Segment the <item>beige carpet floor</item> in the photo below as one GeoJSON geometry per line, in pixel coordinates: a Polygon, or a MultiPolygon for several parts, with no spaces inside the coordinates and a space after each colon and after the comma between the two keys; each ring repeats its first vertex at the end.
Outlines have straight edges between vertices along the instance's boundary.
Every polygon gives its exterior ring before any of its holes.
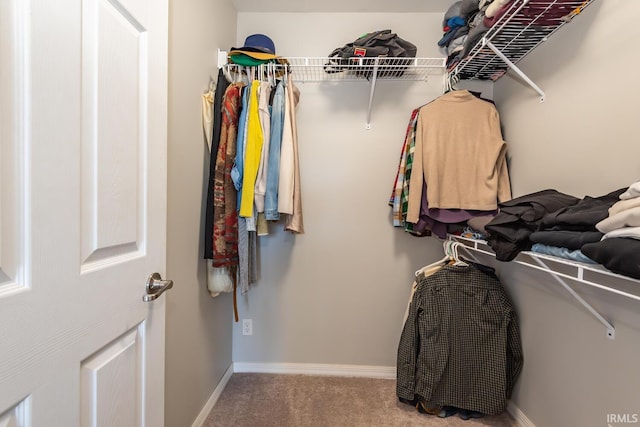
{"type": "Polygon", "coordinates": [[[410,406],[399,402],[395,393],[395,380],[379,379],[275,374],[235,373],[231,377],[223,392],[204,423],[204,427],[394,427],[432,426],[445,427],[457,426],[462,427],[486,426],[505,427],[514,427],[518,425],[508,413],[475,419],[463,420],[456,415],[445,418],[420,413],[410,406]]]}

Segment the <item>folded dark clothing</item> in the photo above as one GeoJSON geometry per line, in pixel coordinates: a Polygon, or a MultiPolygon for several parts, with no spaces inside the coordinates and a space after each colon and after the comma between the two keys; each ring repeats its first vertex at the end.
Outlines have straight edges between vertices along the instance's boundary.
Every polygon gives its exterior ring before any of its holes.
{"type": "Polygon", "coordinates": [[[585,243],[594,243],[600,241],[604,234],[597,231],[572,231],[568,230],[552,231],[548,231],[534,231],[529,237],[532,243],[539,243],[551,246],[562,247],[572,250],[579,250],[585,243]]]}
{"type": "Polygon", "coordinates": [[[485,229],[489,234],[490,236],[503,239],[507,241],[514,242],[527,238],[537,227],[537,223],[532,223],[521,220],[519,215],[510,214],[507,210],[502,210],[490,221],[485,225],[485,229]]]}
{"type": "Polygon", "coordinates": [[[601,264],[610,271],[637,279],[640,279],[640,240],[629,238],[608,238],[599,242],[585,244],[581,249],[584,255],[601,264]]]}
{"type": "Polygon", "coordinates": [[[597,231],[595,225],[602,220],[608,217],[608,209],[619,200],[619,196],[629,187],[625,187],[614,191],[603,196],[595,197],[586,196],[576,203],[549,213],[544,216],[540,222],[539,230],[570,230],[597,231]]]}
{"type": "Polygon", "coordinates": [[[557,191],[553,189],[546,189],[510,200],[499,204],[499,213],[484,227],[488,234],[487,241],[496,254],[496,259],[503,261],[510,261],[515,258],[520,251],[529,250],[532,244],[529,238],[530,234],[538,229],[541,219],[549,213],[577,203],[580,199],[557,191]]]}
{"type": "Polygon", "coordinates": [[[577,203],[580,199],[570,195],[559,192],[554,189],[546,189],[540,191],[521,196],[499,204],[500,211],[512,212],[520,216],[523,221],[532,222],[539,220],[547,214],[577,203]]]}
{"type": "Polygon", "coordinates": [[[495,253],[497,261],[511,261],[517,257],[520,252],[531,250],[532,245],[529,239],[523,239],[517,242],[510,242],[499,239],[493,238],[489,236],[487,243],[495,253]]]}

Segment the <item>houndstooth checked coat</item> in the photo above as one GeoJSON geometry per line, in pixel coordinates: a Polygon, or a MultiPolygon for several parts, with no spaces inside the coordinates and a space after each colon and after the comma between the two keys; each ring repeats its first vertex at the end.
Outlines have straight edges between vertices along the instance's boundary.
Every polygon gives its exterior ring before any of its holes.
{"type": "Polygon", "coordinates": [[[470,263],[468,266],[446,265],[439,271],[427,277],[419,276],[398,346],[396,391],[398,397],[407,401],[421,400],[427,407],[450,406],[495,415],[504,411],[523,363],[523,358],[517,317],[511,302],[491,268],[470,263]]]}

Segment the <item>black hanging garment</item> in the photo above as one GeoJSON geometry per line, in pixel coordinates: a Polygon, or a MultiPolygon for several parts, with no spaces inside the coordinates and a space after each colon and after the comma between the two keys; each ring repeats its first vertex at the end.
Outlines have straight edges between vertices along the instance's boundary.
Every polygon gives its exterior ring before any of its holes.
{"type": "Polygon", "coordinates": [[[214,99],[214,115],[212,141],[210,154],[209,175],[206,202],[204,249],[204,259],[213,259],[213,221],[214,213],[213,192],[215,173],[216,159],[219,146],[221,132],[222,110],[222,101],[226,90],[230,83],[225,76],[222,68],[220,68],[218,73],[217,84],[214,99]]]}
{"type": "Polygon", "coordinates": [[[447,265],[432,275],[418,277],[418,283],[410,304],[409,313],[403,328],[397,354],[397,396],[405,403],[419,403],[428,408],[450,406],[489,415],[496,415],[504,411],[522,367],[523,359],[517,316],[511,302],[498,279],[491,268],[471,264],[467,266],[447,265]]]}

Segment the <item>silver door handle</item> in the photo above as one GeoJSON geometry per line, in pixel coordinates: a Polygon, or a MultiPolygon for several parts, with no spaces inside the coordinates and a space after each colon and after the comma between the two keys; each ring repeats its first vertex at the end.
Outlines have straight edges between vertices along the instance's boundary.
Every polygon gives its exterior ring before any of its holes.
{"type": "Polygon", "coordinates": [[[146,282],[146,294],[142,298],[143,302],[148,302],[152,301],[156,299],[164,292],[169,289],[173,287],[173,280],[162,280],[160,275],[158,272],[150,274],[146,282]]]}

